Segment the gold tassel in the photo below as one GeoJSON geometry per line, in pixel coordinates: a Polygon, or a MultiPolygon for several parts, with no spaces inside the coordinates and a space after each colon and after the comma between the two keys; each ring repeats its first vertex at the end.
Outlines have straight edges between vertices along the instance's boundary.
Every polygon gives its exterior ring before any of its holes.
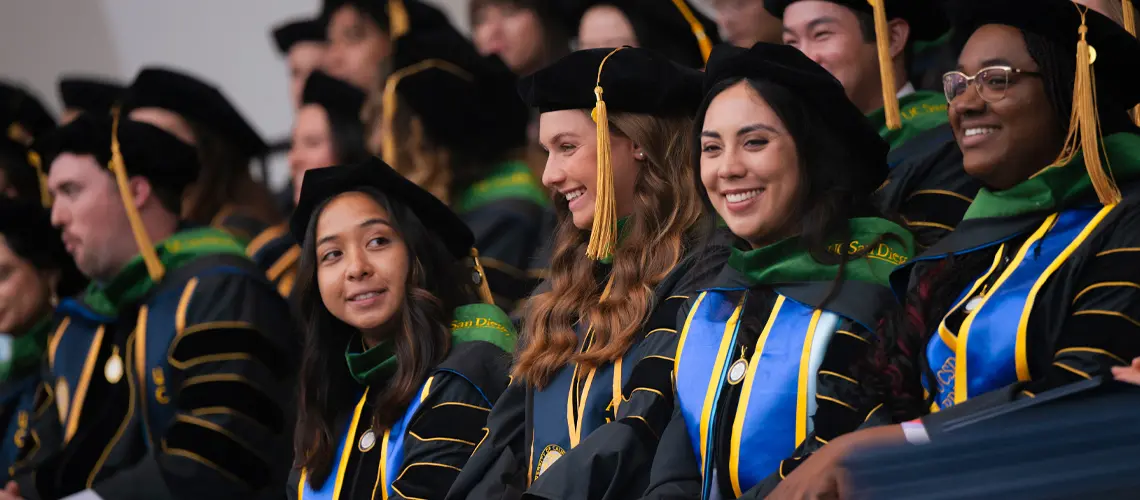
{"type": "Polygon", "coordinates": [[[684,0],[672,0],[674,5],[688,24],[697,41],[703,62],[707,63],[710,54],[712,49],[712,45],[703,26],[695,16],[684,0]]]}
{"type": "Polygon", "coordinates": [[[402,0],[389,0],[388,4],[389,26],[389,36],[390,40],[394,40],[402,36],[408,32],[410,28],[410,21],[406,9],[403,4],[402,0]]]}
{"type": "Polygon", "coordinates": [[[883,103],[887,127],[891,130],[897,130],[901,128],[901,117],[898,103],[893,60],[890,53],[890,32],[885,7],[884,0],[867,0],[873,9],[877,48],[880,67],[880,73],[883,95],[883,103]]]}
{"type": "Polygon", "coordinates": [[[27,155],[27,161],[36,171],[41,198],[42,205],[46,208],[52,207],[52,197],[48,188],[47,177],[43,169],[41,156],[36,151],[29,151],[27,155]]]}
{"type": "Polygon", "coordinates": [[[607,108],[603,98],[603,89],[600,84],[602,70],[607,60],[623,48],[616,48],[604,57],[599,67],[595,89],[596,105],[591,115],[596,124],[597,160],[595,211],[586,256],[593,260],[601,260],[611,255],[616,244],[617,230],[616,197],[614,190],[610,139],[607,108]]]}
{"type": "Polygon", "coordinates": [[[165,270],[146,231],[130,191],[129,181],[117,134],[120,120],[120,110],[116,108],[112,110],[111,157],[110,169],[114,175],[135,240],[152,281],[156,283],[163,278],[165,270]]]}
{"type": "MultiPolygon", "coordinates": [[[[1137,36],[1137,29],[1135,15],[1136,12],[1132,0],[1122,0],[1123,18],[1123,23],[1126,30],[1133,36],[1137,36]]],[[[1140,127],[1140,105],[1136,105],[1131,112],[1133,121],[1140,127]]]]}
{"type": "Polygon", "coordinates": [[[1097,58],[1095,48],[1089,45],[1087,39],[1088,28],[1085,19],[1087,8],[1078,6],[1081,17],[1076,55],[1077,59],[1073,95],[1073,106],[1069,131],[1065,144],[1058,159],[1054,162],[1053,166],[1062,166],[1070,162],[1077,152],[1083,152],[1085,167],[1100,201],[1104,206],[1121,202],[1121,194],[1112,177],[1110,167],[1103,165],[1099,145],[1100,137],[1098,112],[1095,95],[1095,73],[1092,66],[1097,58]]]}
{"type": "Polygon", "coordinates": [[[480,262],[478,252],[476,248],[472,247],[470,251],[470,255],[472,259],[473,269],[478,277],[477,288],[477,292],[481,300],[487,304],[495,304],[493,296],[488,285],[485,272],[480,262]]]}
{"type": "Polygon", "coordinates": [[[398,104],[397,95],[397,86],[404,77],[429,69],[439,69],[453,74],[469,81],[474,81],[473,75],[456,65],[446,61],[437,59],[427,59],[393,72],[387,79],[384,86],[381,107],[381,157],[383,161],[395,170],[401,171],[397,164],[397,152],[395,135],[393,129],[394,120],[398,104]]]}

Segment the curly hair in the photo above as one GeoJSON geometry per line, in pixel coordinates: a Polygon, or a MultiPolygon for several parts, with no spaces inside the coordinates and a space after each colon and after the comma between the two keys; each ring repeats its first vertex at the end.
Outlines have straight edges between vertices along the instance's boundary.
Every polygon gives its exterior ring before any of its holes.
{"type": "Polygon", "coordinates": [[[512,373],[537,387],[544,387],[559,369],[573,360],[588,369],[618,359],[629,349],[654,306],[654,289],[673,269],[699,240],[697,230],[703,216],[697,187],[689,179],[689,143],[685,136],[692,123],[691,118],[665,117],[615,112],[610,118],[610,131],[638,143],[647,157],[636,178],[632,213],[624,227],[624,241],[614,252],[610,294],[603,299],[603,287],[595,277],[595,263],[585,257],[589,233],[574,226],[566,201],[555,202],[558,219],[549,279],[550,291],[532,297],[523,318],[524,346],[518,354],[512,373]],[[590,325],[595,340],[586,353],[577,352],[579,340],[574,327],[579,322],[590,325]]]}

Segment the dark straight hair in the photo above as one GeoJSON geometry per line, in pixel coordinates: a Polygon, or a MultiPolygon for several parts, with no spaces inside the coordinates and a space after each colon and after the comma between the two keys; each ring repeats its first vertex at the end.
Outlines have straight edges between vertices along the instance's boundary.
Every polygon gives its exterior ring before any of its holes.
{"type": "MultiPolygon", "coordinates": [[[[450,348],[450,323],[453,310],[460,305],[474,302],[474,293],[464,276],[462,265],[408,207],[372,188],[360,188],[360,192],[368,195],[388,212],[393,226],[403,239],[408,251],[409,268],[403,303],[393,319],[400,324],[393,337],[397,368],[384,387],[373,387],[368,402],[372,410],[369,420],[374,429],[388,428],[401,416],[424,382],[430,370],[445,358],[450,348]]],[[[318,487],[327,479],[336,460],[334,456],[341,430],[336,428],[337,416],[351,410],[359,397],[360,386],[350,374],[344,357],[346,346],[360,333],[332,315],[323,303],[318,285],[315,234],[317,220],[332,198],[314,210],[305,235],[296,288],[294,294],[304,330],[300,376],[299,411],[294,449],[297,465],[306,469],[309,483],[318,487]]]]}
{"type": "Polygon", "coordinates": [[[770,81],[745,78],[721,80],[709,90],[697,113],[691,138],[693,142],[692,153],[693,181],[707,210],[716,213],[701,180],[700,164],[701,156],[700,136],[709,106],[717,95],[743,81],[768,104],[783,123],[794,141],[799,164],[800,185],[790,222],[799,228],[798,233],[804,247],[818,262],[843,266],[846,262],[862,254],[847,254],[847,245],[840,245],[840,256],[828,251],[828,246],[838,239],[850,239],[848,219],[856,217],[882,217],[871,201],[872,192],[858,189],[860,172],[853,168],[851,159],[858,156],[842,138],[844,132],[833,126],[825,114],[811,107],[790,89],[770,81]]]}

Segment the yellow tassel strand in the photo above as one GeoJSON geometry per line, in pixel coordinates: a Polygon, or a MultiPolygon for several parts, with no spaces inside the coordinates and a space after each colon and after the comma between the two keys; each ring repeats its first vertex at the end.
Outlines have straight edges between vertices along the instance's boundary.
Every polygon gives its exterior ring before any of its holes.
{"type": "Polygon", "coordinates": [[[703,26],[695,16],[684,0],[672,0],[674,5],[688,24],[697,41],[703,62],[707,63],[709,57],[712,49],[712,44],[703,26]]]}
{"type": "Polygon", "coordinates": [[[389,26],[389,36],[390,40],[394,40],[402,36],[408,32],[410,28],[410,21],[405,7],[402,0],[389,0],[388,4],[389,26]]]}
{"type": "Polygon", "coordinates": [[[1121,194],[1111,175],[1110,166],[1103,165],[1099,145],[1100,138],[1099,121],[1095,93],[1095,74],[1093,65],[1096,59],[1096,49],[1089,45],[1087,39],[1088,28],[1085,19],[1087,8],[1077,7],[1081,15],[1081,24],[1079,28],[1079,38],[1076,51],[1076,71],[1073,95],[1073,106],[1068,136],[1059,158],[1054,162],[1054,166],[1061,166],[1069,163],[1078,152],[1083,152],[1085,167],[1100,202],[1105,205],[1115,204],[1121,202],[1121,194]]]}
{"type": "Polygon", "coordinates": [[[36,151],[29,151],[27,155],[27,161],[35,170],[37,175],[42,205],[46,208],[52,207],[52,197],[48,188],[47,177],[43,169],[41,156],[36,151]]]}
{"type": "Polygon", "coordinates": [[[591,232],[586,253],[587,257],[593,260],[601,260],[610,256],[616,244],[617,230],[616,197],[614,190],[608,115],[603,96],[603,89],[600,82],[603,67],[608,59],[623,48],[617,48],[610,52],[600,63],[594,93],[597,101],[591,115],[596,124],[597,162],[595,209],[591,232]]]}
{"type": "Polygon", "coordinates": [[[473,247],[470,252],[474,272],[478,275],[477,292],[481,300],[487,304],[495,304],[493,296],[488,285],[485,272],[480,262],[478,251],[473,247]]]}
{"type": "Polygon", "coordinates": [[[894,64],[890,51],[890,32],[885,7],[884,0],[867,0],[873,9],[873,13],[876,36],[876,42],[880,68],[880,73],[883,95],[883,103],[887,127],[891,130],[897,130],[901,128],[901,118],[897,96],[897,88],[895,80],[894,64]]]}
{"type": "MultiPolygon", "coordinates": [[[[1137,29],[1135,15],[1136,13],[1134,5],[1132,0],[1122,0],[1123,19],[1123,23],[1126,30],[1135,37],[1137,34],[1137,29]]],[[[1131,112],[1134,123],[1140,126],[1140,105],[1136,105],[1131,112]]]]}
{"type": "Polygon", "coordinates": [[[145,229],[131,193],[117,132],[120,120],[119,108],[115,108],[112,112],[111,157],[110,169],[114,175],[135,240],[151,280],[156,283],[163,278],[165,270],[145,229]]]}
{"type": "Polygon", "coordinates": [[[381,148],[381,158],[396,171],[402,172],[397,164],[397,156],[396,141],[393,129],[394,121],[398,104],[397,97],[397,87],[402,79],[413,74],[430,69],[439,69],[453,74],[468,81],[475,80],[472,75],[458,66],[447,61],[436,59],[427,59],[393,72],[386,80],[382,95],[381,148]]]}

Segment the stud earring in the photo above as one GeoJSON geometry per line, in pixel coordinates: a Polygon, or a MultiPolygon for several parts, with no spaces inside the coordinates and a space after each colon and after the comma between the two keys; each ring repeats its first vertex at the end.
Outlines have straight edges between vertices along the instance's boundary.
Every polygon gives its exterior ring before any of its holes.
{"type": "Polygon", "coordinates": [[[635,154],[635,158],[640,161],[644,161],[646,157],[644,152],[639,152],[635,154]]]}

